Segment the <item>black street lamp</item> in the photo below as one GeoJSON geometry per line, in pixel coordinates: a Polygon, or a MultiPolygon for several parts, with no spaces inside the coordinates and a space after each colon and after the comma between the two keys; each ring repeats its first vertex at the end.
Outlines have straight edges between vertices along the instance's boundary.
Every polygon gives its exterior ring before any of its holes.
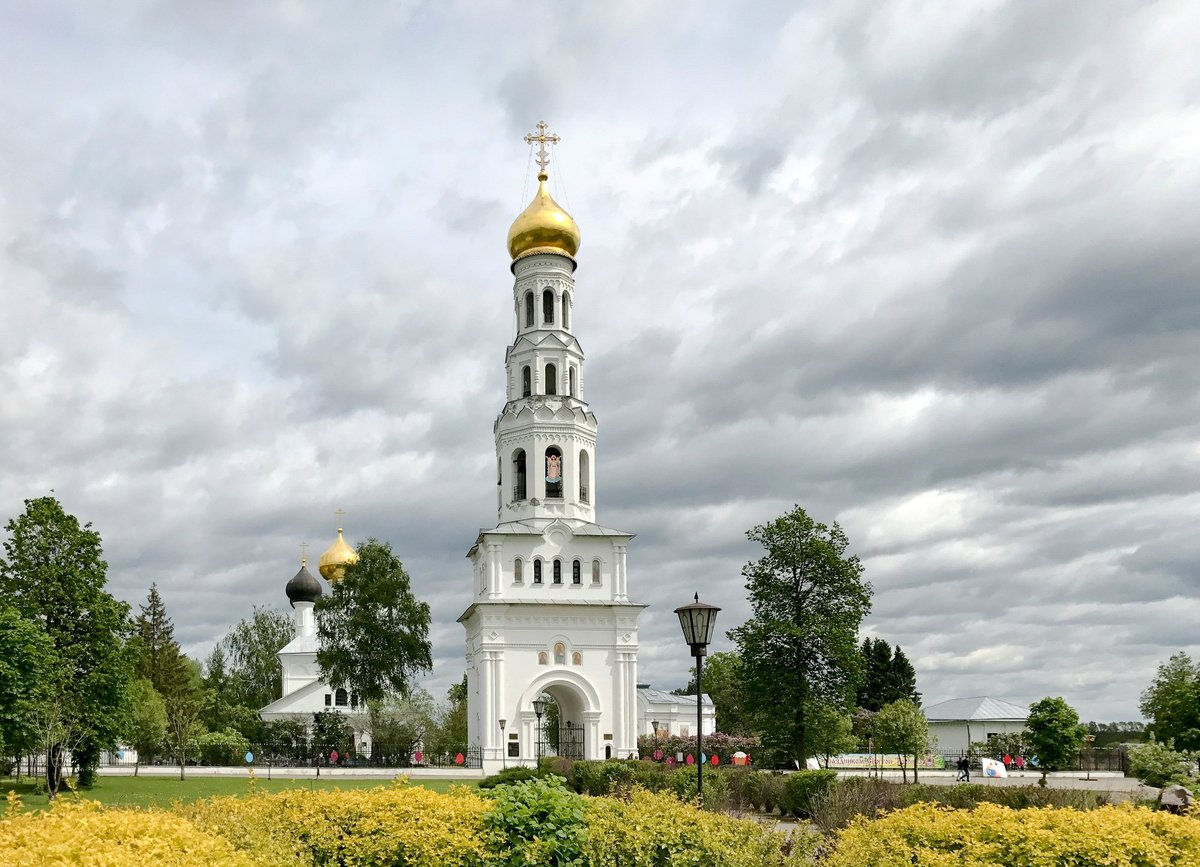
{"type": "Polygon", "coordinates": [[[506,723],[506,719],[502,718],[498,721],[501,734],[502,769],[506,769],[506,754],[507,750],[504,735],[506,723]]]}
{"type": "Polygon", "coordinates": [[[722,610],[718,607],[699,602],[697,593],[694,597],[694,602],[676,609],[686,642],[690,646],[692,655],[696,660],[697,741],[696,749],[697,781],[698,797],[702,804],[702,779],[703,763],[702,756],[703,716],[701,700],[702,686],[703,658],[707,655],[707,647],[711,642],[715,628],[716,613],[722,610]]]}
{"type": "Polygon", "coordinates": [[[546,710],[547,701],[543,695],[539,695],[539,697],[533,701],[533,706],[537,721],[536,743],[535,752],[537,764],[540,769],[540,764],[542,745],[542,717],[546,710]]]}

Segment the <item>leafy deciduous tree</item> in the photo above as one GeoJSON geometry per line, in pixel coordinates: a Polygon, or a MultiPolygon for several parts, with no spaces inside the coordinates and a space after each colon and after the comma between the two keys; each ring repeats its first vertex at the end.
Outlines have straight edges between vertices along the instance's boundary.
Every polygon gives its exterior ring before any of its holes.
{"type": "Polygon", "coordinates": [[[862,579],[863,568],[857,557],[846,555],[849,542],[840,526],[816,523],[799,505],[788,514],[747,532],[748,538],[764,547],[764,556],[742,568],[754,616],[729,633],[738,646],[745,678],[746,707],[758,722],[766,747],[784,750],[803,766],[809,754],[809,714],[820,706],[846,707],[852,699],[860,664],[856,637],[862,620],[870,608],[871,586],[862,579]]]}
{"type": "Polygon", "coordinates": [[[929,732],[928,722],[922,710],[911,699],[902,699],[881,707],[874,720],[874,736],[881,751],[897,754],[900,760],[905,783],[907,780],[906,766],[908,757],[913,757],[914,782],[918,782],[918,768],[920,760],[928,750],[929,732]]]}
{"type": "Polygon", "coordinates": [[[37,623],[24,619],[14,609],[0,607],[0,747],[8,754],[19,758],[36,746],[37,736],[34,726],[36,708],[49,697],[48,680],[55,668],[54,647],[49,637],[37,623]]]}
{"type": "Polygon", "coordinates": [[[58,791],[67,739],[81,772],[81,782],[88,785],[101,749],[114,747],[123,719],[130,666],[124,650],[128,631],[128,607],[104,591],[107,565],[103,559],[100,535],[89,524],[81,525],[53,496],[25,500],[25,512],[5,525],[10,537],[4,544],[6,557],[0,560],[0,596],[27,621],[39,625],[54,646],[53,669],[45,675],[50,702],[38,715],[44,724],[38,730],[53,741],[56,732],[65,739],[48,744],[47,785],[52,794],[58,791]]]}
{"type": "Polygon", "coordinates": [[[1176,747],[1183,750],[1200,750],[1200,669],[1186,653],[1178,652],[1158,667],[1154,682],[1141,695],[1140,710],[1153,721],[1146,729],[1160,742],[1173,741],[1176,747]]]}
{"type": "Polygon", "coordinates": [[[316,607],[320,648],[316,656],[323,679],[335,687],[347,687],[367,701],[380,701],[390,694],[407,696],[412,676],[431,669],[431,650],[428,638],[430,611],[428,604],[417,600],[412,592],[409,577],[389,545],[372,538],[358,546],[358,561],[346,567],[344,578],[333,583],[332,592],[318,600],[316,607]]]}
{"type": "MultiPolygon", "coordinates": [[[[294,620],[282,611],[256,606],[249,619],[244,619],[231,629],[221,643],[223,670],[226,680],[223,686],[228,704],[245,706],[255,712],[281,696],[282,692],[282,667],[277,654],[295,635],[294,620]]],[[[210,678],[213,673],[211,665],[215,660],[210,654],[210,678]]]]}
{"type": "Polygon", "coordinates": [[[138,752],[133,776],[137,775],[142,761],[151,760],[159,750],[167,731],[167,718],[165,701],[148,678],[137,678],[129,686],[129,709],[124,737],[127,743],[138,752]]]}
{"type": "Polygon", "coordinates": [[[1066,766],[1078,752],[1082,744],[1086,729],[1080,724],[1077,712],[1060,697],[1046,697],[1031,705],[1029,717],[1026,722],[1027,741],[1030,749],[1035,755],[1042,774],[1038,785],[1045,786],[1047,772],[1066,766]]]}
{"type": "MultiPolygon", "coordinates": [[[[713,700],[716,716],[717,730],[727,734],[743,736],[753,733],[753,725],[746,711],[741,659],[737,653],[725,651],[712,654],[705,661],[703,691],[713,700]]],[[[692,666],[689,683],[684,689],[673,691],[679,695],[696,695],[696,668],[692,666]]]]}
{"type": "Polygon", "coordinates": [[[814,709],[810,714],[810,749],[815,755],[823,757],[827,767],[831,757],[852,751],[857,747],[858,739],[854,731],[854,722],[850,713],[829,705],[822,705],[814,709]]]}

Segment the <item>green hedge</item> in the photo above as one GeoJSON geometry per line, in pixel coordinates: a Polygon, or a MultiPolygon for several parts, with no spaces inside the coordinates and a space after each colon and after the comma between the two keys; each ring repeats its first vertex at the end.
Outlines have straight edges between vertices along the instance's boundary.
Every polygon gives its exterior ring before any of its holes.
{"type": "Polygon", "coordinates": [[[783,813],[802,818],[811,818],[815,803],[837,784],[837,772],[830,770],[803,770],[787,775],[780,806],[783,813]]]}

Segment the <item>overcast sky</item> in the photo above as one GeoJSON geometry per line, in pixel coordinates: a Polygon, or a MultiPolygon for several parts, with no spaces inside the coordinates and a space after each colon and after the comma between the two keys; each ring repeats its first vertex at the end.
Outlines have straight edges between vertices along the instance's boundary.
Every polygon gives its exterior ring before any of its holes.
{"type": "Polygon", "coordinates": [[[492,423],[503,402],[503,357],[514,330],[506,230],[533,191],[525,133],[543,117],[563,137],[552,166],[554,191],[582,227],[574,328],[586,351],[587,394],[600,423],[596,466],[599,521],[631,532],[629,592],[644,603],[639,678],[669,688],[683,684],[690,660],[671,611],[698,590],[731,629],[749,614],[739,569],[756,554],[744,531],[801,504],[818,520],[842,522],[876,592],[866,631],[903,646],[928,700],[987,694],[1024,703],[1061,693],[1088,719],[1131,719],[1157,664],[1178,649],[1200,652],[1200,296],[1200,4],[1188,2],[497,3],[111,2],[66,4],[7,2],[0,34],[0,515],[50,491],[103,534],[112,592],[135,604],[157,580],[185,648],[199,655],[257,603],[281,608],[304,539],[319,554],[333,539],[339,507],[352,543],[373,535],[392,543],[433,611],[434,694],[462,675],[465,633],[455,620],[472,598],[468,551],[479,528],[495,524],[492,423]]]}

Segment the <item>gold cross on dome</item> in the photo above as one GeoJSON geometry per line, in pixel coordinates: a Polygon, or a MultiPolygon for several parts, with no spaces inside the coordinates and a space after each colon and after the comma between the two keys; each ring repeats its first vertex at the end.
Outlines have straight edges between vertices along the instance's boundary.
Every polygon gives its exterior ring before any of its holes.
{"type": "Polygon", "coordinates": [[[300,543],[301,558],[302,566],[307,564],[307,552],[308,546],[307,541],[300,543]]]}
{"type": "Polygon", "coordinates": [[[345,514],[345,511],[339,508],[338,510],[335,510],[335,514],[338,518],[338,527],[339,531],[342,530],[343,520],[345,514]]]}
{"type": "Polygon", "coordinates": [[[531,133],[525,134],[524,141],[528,144],[538,143],[538,153],[536,161],[543,174],[549,162],[549,158],[546,147],[547,143],[555,145],[562,139],[556,134],[547,134],[547,124],[543,121],[539,121],[536,125],[538,134],[531,133]]]}

